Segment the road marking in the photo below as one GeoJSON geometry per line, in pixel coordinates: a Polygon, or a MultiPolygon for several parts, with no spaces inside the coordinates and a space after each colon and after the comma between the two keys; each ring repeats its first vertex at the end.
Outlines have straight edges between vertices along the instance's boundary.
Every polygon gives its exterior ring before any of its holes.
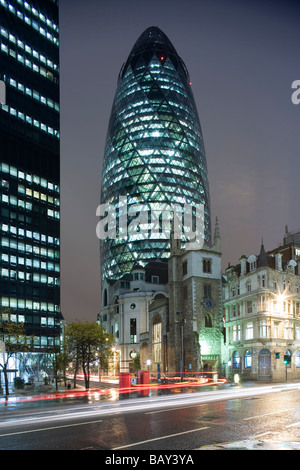
{"type": "Polygon", "coordinates": [[[35,432],[39,432],[57,429],[83,425],[92,424],[96,423],[103,422],[103,420],[96,420],[98,421],[94,421],[79,423],[72,424],[59,426],[44,428],[16,432],[4,434],[0,434],[0,437],[4,437],[22,434],[32,433],[35,432]]]}
{"type": "Polygon", "coordinates": [[[110,450],[117,450],[132,447],[142,444],[155,441],[166,439],[186,434],[203,430],[208,429],[210,428],[208,427],[201,427],[203,428],[199,428],[192,430],[186,431],[169,435],[163,436],[156,438],[146,440],[137,442],[135,443],[117,447],[110,450]]]}
{"type": "Polygon", "coordinates": [[[186,406],[179,407],[166,409],[162,410],[147,412],[144,414],[153,414],[160,413],[169,412],[182,409],[192,408],[202,406],[202,407],[206,405],[207,404],[199,404],[195,403],[194,405],[186,406]]]}
{"type": "Polygon", "coordinates": [[[287,428],[298,426],[300,425],[300,422],[296,422],[289,425],[284,426],[287,428]]]}
{"type": "Polygon", "coordinates": [[[258,415],[242,419],[245,421],[259,418],[260,418],[271,415],[280,413],[290,411],[293,409],[282,409],[284,410],[279,410],[272,412],[260,415],[258,415]]]}
{"type": "Polygon", "coordinates": [[[254,439],[265,436],[266,435],[272,434],[276,434],[277,433],[272,431],[268,431],[263,433],[257,434],[253,435],[255,436],[250,436],[250,440],[251,438],[254,439]]]}

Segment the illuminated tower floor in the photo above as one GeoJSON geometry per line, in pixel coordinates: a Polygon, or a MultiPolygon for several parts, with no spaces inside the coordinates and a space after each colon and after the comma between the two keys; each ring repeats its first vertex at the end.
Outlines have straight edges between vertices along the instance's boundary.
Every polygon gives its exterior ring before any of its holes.
{"type": "MultiPolygon", "coordinates": [[[[0,105],[0,140],[1,144],[0,165],[1,190],[0,188],[1,238],[0,254],[1,260],[0,293],[1,313],[9,311],[11,320],[24,324],[26,333],[34,338],[35,352],[48,354],[58,352],[61,340],[61,327],[63,319],[60,309],[60,116],[59,93],[59,43],[58,4],[57,0],[35,0],[26,2],[21,0],[1,0],[0,5],[1,31],[0,76],[6,87],[6,102],[0,105]]],[[[7,319],[9,314],[5,313],[2,319],[7,319]]]]}

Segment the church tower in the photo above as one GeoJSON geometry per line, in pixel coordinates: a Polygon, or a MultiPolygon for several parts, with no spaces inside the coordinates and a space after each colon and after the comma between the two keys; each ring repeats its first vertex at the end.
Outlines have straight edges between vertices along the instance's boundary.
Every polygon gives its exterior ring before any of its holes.
{"type": "Polygon", "coordinates": [[[222,290],[221,255],[221,240],[218,219],[216,219],[213,244],[210,246],[206,244],[199,250],[182,250],[176,244],[177,240],[172,239],[171,252],[169,263],[169,347],[169,368],[178,372],[182,369],[184,373],[193,372],[201,370],[212,371],[220,371],[223,339],[222,290]],[[178,346],[182,342],[182,348],[178,346]]]}

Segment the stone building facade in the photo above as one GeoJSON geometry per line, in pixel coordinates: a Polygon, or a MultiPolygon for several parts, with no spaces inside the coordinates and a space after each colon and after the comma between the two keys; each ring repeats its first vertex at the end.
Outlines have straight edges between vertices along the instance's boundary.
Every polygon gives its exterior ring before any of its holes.
{"type": "MultiPolygon", "coordinates": [[[[102,287],[102,308],[97,320],[108,332],[113,334],[115,338],[117,359],[117,372],[125,372],[132,371],[135,356],[140,354],[141,369],[145,370],[149,367],[147,362],[152,360],[152,348],[148,345],[152,343],[152,325],[155,320],[150,312],[150,306],[158,301],[166,304],[168,295],[168,267],[167,263],[155,262],[151,262],[144,268],[138,265],[134,267],[131,273],[125,275],[120,279],[116,281],[104,280],[102,287]]],[[[165,315],[162,315],[163,329],[166,330],[166,324],[165,315]]]]}
{"type": "Polygon", "coordinates": [[[180,371],[182,359],[184,372],[195,372],[203,369],[209,371],[215,370],[220,371],[222,362],[222,347],[224,343],[222,313],[222,284],[221,261],[221,243],[218,222],[216,222],[213,246],[204,245],[201,250],[182,250],[173,239],[169,265],[169,367],[173,370],[180,371]],[[183,358],[182,356],[181,343],[183,347],[183,358]]]}
{"type": "Polygon", "coordinates": [[[226,281],[224,285],[224,305],[226,336],[226,354],[224,358],[227,368],[226,374],[228,378],[233,378],[234,374],[239,374],[241,379],[278,381],[300,378],[300,246],[290,237],[285,237],[281,246],[266,254],[263,243],[259,255],[242,256],[238,265],[228,267],[226,271],[226,281]]]}
{"type": "Polygon", "coordinates": [[[218,224],[216,221],[213,246],[204,245],[201,250],[182,250],[178,240],[171,239],[170,259],[166,262],[152,262],[144,267],[136,265],[131,273],[116,281],[104,281],[102,289],[103,304],[99,318],[100,323],[115,336],[118,372],[133,371],[134,357],[139,354],[141,370],[150,370],[151,374],[195,373],[199,371],[217,371],[219,375],[230,380],[237,374],[241,380],[281,381],[300,378],[300,233],[286,233],[282,245],[267,253],[262,243],[259,255],[242,256],[237,266],[229,266],[223,276],[221,270],[221,242],[218,224]]]}
{"type": "Polygon", "coordinates": [[[202,249],[187,251],[180,248],[178,240],[171,240],[171,254],[167,263],[153,262],[143,267],[135,266],[131,273],[116,281],[105,281],[102,288],[103,306],[98,320],[109,332],[114,334],[119,363],[118,370],[123,372],[132,370],[134,354],[139,354],[141,368],[150,370],[153,374],[160,373],[196,372],[203,369],[207,371],[221,371],[222,357],[222,349],[224,342],[223,332],[222,299],[221,247],[218,223],[216,223],[213,246],[204,245],[202,249]]]}

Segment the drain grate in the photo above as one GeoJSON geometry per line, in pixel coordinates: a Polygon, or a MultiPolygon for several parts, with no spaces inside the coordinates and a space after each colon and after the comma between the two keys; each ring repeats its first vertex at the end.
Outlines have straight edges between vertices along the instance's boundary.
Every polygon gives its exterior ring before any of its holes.
{"type": "Polygon", "coordinates": [[[200,421],[211,421],[216,420],[219,418],[215,416],[202,416],[197,419],[200,421]]]}

